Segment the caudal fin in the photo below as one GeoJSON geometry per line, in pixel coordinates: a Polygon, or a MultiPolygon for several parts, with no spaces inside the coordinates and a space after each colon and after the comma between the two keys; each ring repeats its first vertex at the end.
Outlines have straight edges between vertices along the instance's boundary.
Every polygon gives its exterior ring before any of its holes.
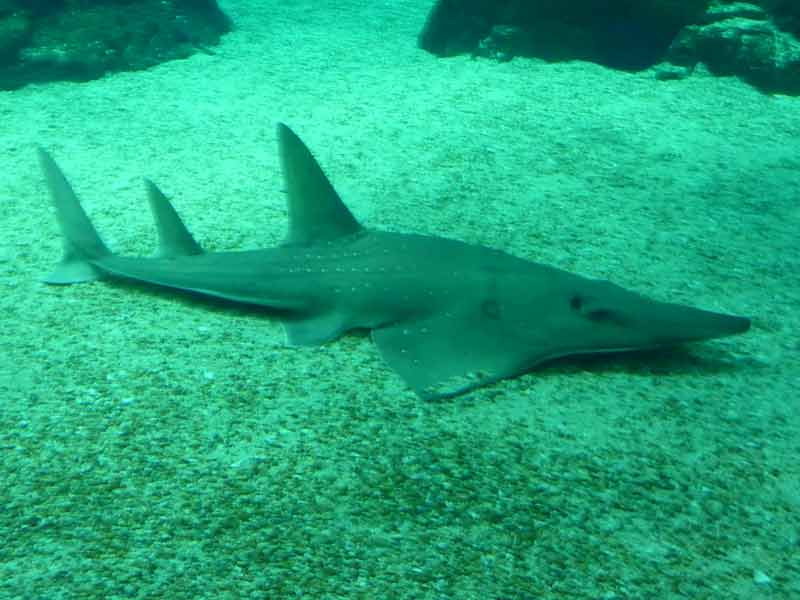
{"type": "Polygon", "coordinates": [[[98,280],[103,274],[91,263],[111,253],[98,234],[82,207],[75,193],[61,170],[50,155],[43,148],[38,149],[40,163],[56,210],[57,219],[62,232],[64,252],[61,261],[44,281],[53,284],[67,284],[98,280]]]}

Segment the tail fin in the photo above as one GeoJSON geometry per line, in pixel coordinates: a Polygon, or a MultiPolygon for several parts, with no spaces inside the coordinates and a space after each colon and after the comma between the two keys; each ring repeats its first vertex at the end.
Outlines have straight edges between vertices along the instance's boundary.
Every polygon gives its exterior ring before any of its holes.
{"type": "Polygon", "coordinates": [[[91,262],[111,254],[92,224],[82,207],[75,193],[63,173],[50,155],[43,149],[39,148],[39,158],[52,199],[64,240],[64,251],[62,259],[53,272],[44,281],[53,284],[69,284],[95,280],[101,278],[102,274],[91,262]]]}
{"type": "Polygon", "coordinates": [[[168,199],[152,181],[146,179],[145,184],[147,188],[149,201],[157,228],[159,243],[157,256],[166,258],[202,254],[203,250],[192,236],[168,199]]]}

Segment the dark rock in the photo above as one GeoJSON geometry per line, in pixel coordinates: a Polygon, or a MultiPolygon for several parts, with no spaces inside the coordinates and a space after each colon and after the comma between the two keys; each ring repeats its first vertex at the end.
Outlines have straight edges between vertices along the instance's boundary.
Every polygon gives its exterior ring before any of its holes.
{"type": "Polygon", "coordinates": [[[655,76],[657,80],[664,81],[671,81],[684,79],[691,75],[695,68],[691,66],[681,66],[668,63],[662,63],[655,68],[655,76]]]}
{"type": "Polygon", "coordinates": [[[451,56],[472,51],[483,37],[489,33],[495,17],[493,3],[486,0],[438,0],[429,13],[418,39],[419,47],[439,56],[451,56]]]}
{"type": "Polygon", "coordinates": [[[505,62],[517,56],[537,57],[550,61],[585,60],[624,70],[636,71],[657,66],[654,76],[662,80],[686,77],[702,61],[714,75],[735,75],[768,92],[800,93],[800,0],[754,0],[750,3],[702,0],[507,0],[440,0],[434,4],[419,40],[421,47],[442,57],[464,52],[505,62]]]}
{"type": "Polygon", "coordinates": [[[30,17],[24,13],[20,12],[6,12],[0,14],[0,65],[9,64],[15,59],[20,49],[23,48],[28,41],[32,30],[30,17]]]}
{"type": "Polygon", "coordinates": [[[61,79],[83,81],[99,77],[108,72],[143,69],[168,60],[188,57],[198,51],[208,52],[230,28],[230,22],[213,0],[0,0],[0,89],[12,89],[29,83],[61,79]]]}
{"type": "Polygon", "coordinates": [[[767,92],[800,93],[800,41],[792,33],[782,30],[761,7],[751,4],[738,3],[716,7],[705,15],[704,24],[686,26],[667,51],[666,60],[676,65],[693,66],[700,62],[705,63],[711,72],[718,75],[736,75],[767,92]]]}
{"type": "Polygon", "coordinates": [[[433,6],[420,39],[420,47],[441,56],[464,52],[507,59],[520,55],[534,56],[548,60],[589,60],[617,68],[632,70],[644,69],[657,62],[679,30],[704,10],[709,0],[686,0],[667,2],[663,0],[539,0],[441,0],[433,6]]]}

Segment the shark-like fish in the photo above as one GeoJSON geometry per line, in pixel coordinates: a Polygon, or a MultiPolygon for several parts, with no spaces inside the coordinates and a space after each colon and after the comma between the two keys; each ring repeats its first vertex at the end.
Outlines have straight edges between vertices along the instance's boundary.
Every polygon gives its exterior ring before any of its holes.
{"type": "Polygon", "coordinates": [[[489,248],[439,237],[371,230],[362,226],[348,210],[308,148],[288,126],[278,124],[279,151],[288,200],[288,235],[282,246],[266,249],[232,252],[203,252],[163,193],[150,180],[145,183],[160,242],[156,256],[147,258],[122,257],[110,251],[95,229],[62,171],[43,148],[38,153],[64,238],[64,257],[46,281],[53,284],[69,284],[107,278],[118,278],[261,307],[282,321],[289,344],[318,346],[354,329],[368,329],[384,360],[422,399],[446,398],[529,371],[541,363],[568,355],[648,349],[744,333],[750,326],[749,319],[646,298],[606,281],[589,279],[489,248]]]}

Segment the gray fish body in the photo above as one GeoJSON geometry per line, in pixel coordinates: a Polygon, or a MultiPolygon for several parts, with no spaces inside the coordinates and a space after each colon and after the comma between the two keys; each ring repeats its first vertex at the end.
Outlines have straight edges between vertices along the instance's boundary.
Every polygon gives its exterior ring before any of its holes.
{"type": "Polygon", "coordinates": [[[372,328],[396,321],[409,315],[420,316],[443,310],[458,298],[488,292],[482,289],[491,283],[487,279],[492,270],[503,269],[507,272],[546,268],[491,249],[437,237],[364,230],[347,238],[306,247],[282,246],[269,249],[233,252],[220,252],[170,258],[137,258],[112,255],[90,262],[102,271],[117,277],[206,294],[210,296],[301,314],[308,311],[331,310],[348,313],[349,328],[372,328]]]}
{"type": "Polygon", "coordinates": [[[423,398],[444,398],[524,372],[542,362],[565,355],[643,349],[708,339],[745,332],[750,324],[748,319],[649,299],[608,282],[588,279],[485,247],[437,237],[375,231],[363,228],[347,210],[307,148],[287,126],[279,125],[279,142],[289,201],[289,233],[286,244],[272,249],[206,254],[189,233],[167,199],[152,183],[147,183],[160,241],[158,258],[130,258],[115,255],[103,244],[60,170],[49,155],[41,150],[42,163],[65,238],[65,257],[47,281],[54,283],[73,283],[111,276],[266,308],[283,322],[290,344],[324,344],[351,329],[368,328],[385,361],[423,398]]]}

